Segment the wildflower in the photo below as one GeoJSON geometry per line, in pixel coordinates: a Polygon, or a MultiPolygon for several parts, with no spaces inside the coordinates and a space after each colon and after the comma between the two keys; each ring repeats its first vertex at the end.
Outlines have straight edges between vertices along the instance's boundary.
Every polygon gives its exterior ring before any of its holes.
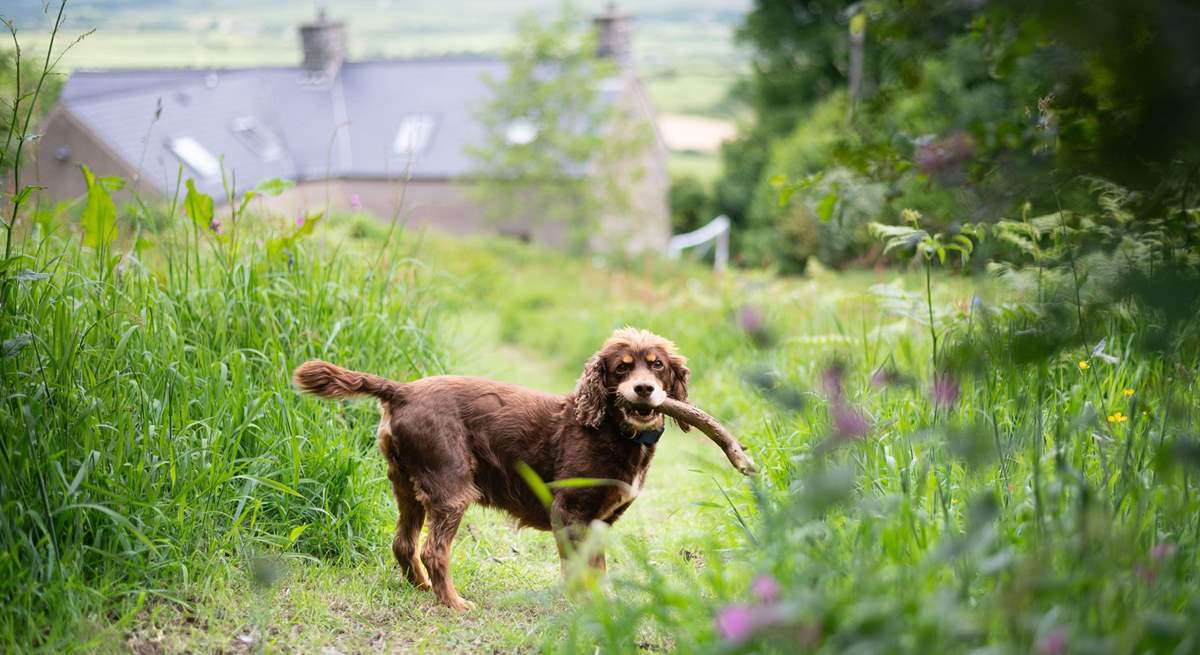
{"type": "Polygon", "coordinates": [[[858,438],[866,435],[869,428],[868,421],[862,412],[840,401],[834,403],[832,412],[834,429],[837,437],[841,439],[849,439],[858,438]]]}
{"type": "Polygon", "coordinates": [[[297,228],[302,228],[305,223],[305,216],[302,212],[297,215],[295,223],[297,228]]]}
{"type": "Polygon", "coordinates": [[[362,211],[362,203],[359,194],[355,193],[350,195],[349,202],[350,206],[352,210],[357,211],[362,211]]]}
{"type": "Polygon", "coordinates": [[[214,217],[211,221],[209,227],[210,230],[219,235],[223,233],[222,225],[219,219],[214,217]]]}
{"type": "Polygon", "coordinates": [[[778,605],[754,607],[741,604],[726,606],[718,612],[715,618],[716,629],[721,638],[727,642],[735,644],[743,642],[763,629],[781,624],[786,621],[786,616],[778,605]]]}
{"type": "Polygon", "coordinates": [[[1176,552],[1176,547],[1174,544],[1167,542],[1163,542],[1158,544],[1152,549],[1151,554],[1154,559],[1161,560],[1171,556],[1176,552]]]}
{"type": "Polygon", "coordinates": [[[1134,393],[1134,389],[1130,388],[1124,388],[1122,392],[1125,397],[1128,398],[1133,396],[1135,392],[1134,393]]]}
{"type": "Polygon", "coordinates": [[[1153,583],[1157,576],[1156,572],[1152,567],[1142,563],[1137,563],[1134,568],[1135,573],[1145,584],[1149,584],[1153,583]]]}
{"type": "Polygon", "coordinates": [[[903,209],[900,214],[901,221],[915,226],[918,224],[921,218],[921,214],[919,211],[911,209],[903,209]]]}
{"type": "Polygon", "coordinates": [[[826,392],[834,402],[840,402],[843,397],[843,387],[844,366],[839,362],[835,362],[822,372],[822,382],[826,392]]]}
{"type": "Polygon", "coordinates": [[[1046,635],[1038,640],[1036,649],[1038,653],[1046,655],[1056,655],[1066,652],[1068,641],[1068,634],[1065,628],[1060,628],[1046,635]]]}
{"type": "Polygon", "coordinates": [[[765,345],[769,338],[766,328],[765,316],[762,310],[753,306],[743,306],[737,311],[736,320],[740,329],[761,345],[765,345]]]}
{"type": "Polygon", "coordinates": [[[1128,417],[1118,410],[1114,413],[1108,416],[1107,419],[1109,423],[1122,423],[1127,421],[1128,417]]]}
{"type": "Polygon", "coordinates": [[[958,385],[952,376],[947,373],[935,375],[930,392],[935,407],[944,409],[948,409],[953,406],[959,397],[960,391],[958,385]]]}
{"type": "Polygon", "coordinates": [[[724,640],[737,643],[746,640],[757,628],[757,617],[754,609],[746,606],[738,605],[732,605],[721,610],[716,617],[716,627],[718,632],[724,640]]]}
{"type": "Polygon", "coordinates": [[[1085,371],[1089,369],[1091,364],[1086,360],[1081,360],[1077,363],[1080,370],[1085,371]]]}
{"type": "Polygon", "coordinates": [[[772,577],[768,575],[758,575],[752,580],[750,588],[754,596],[763,604],[772,604],[776,602],[780,596],[781,588],[778,582],[772,577]]]}

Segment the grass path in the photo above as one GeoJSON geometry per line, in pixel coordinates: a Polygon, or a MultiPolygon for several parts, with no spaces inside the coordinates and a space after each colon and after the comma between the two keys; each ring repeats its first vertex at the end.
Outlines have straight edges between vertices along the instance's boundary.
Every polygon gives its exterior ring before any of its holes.
{"type": "MultiPolygon", "coordinates": [[[[186,651],[369,653],[380,652],[423,653],[536,651],[541,642],[543,626],[568,607],[559,584],[558,557],[549,534],[516,528],[503,514],[476,507],[468,511],[454,547],[452,569],[460,594],[477,603],[477,610],[462,616],[437,604],[431,594],[415,590],[401,581],[390,552],[390,521],[394,515],[380,465],[377,486],[381,520],[377,549],[363,562],[346,566],[298,558],[284,563],[285,576],[276,588],[261,592],[249,584],[244,565],[238,562],[227,580],[209,579],[190,592],[195,611],[160,603],[142,611],[133,626],[110,639],[111,650],[147,653],[186,651]]],[[[669,430],[642,495],[613,531],[614,543],[609,550],[609,573],[620,574],[629,557],[624,539],[647,546],[653,560],[683,556],[689,541],[703,533],[705,520],[700,514],[714,512],[698,503],[720,497],[707,471],[723,465],[720,453],[702,438],[673,429],[669,430]]],[[[569,391],[577,363],[561,361],[554,353],[541,353],[501,341],[498,319],[486,312],[469,312],[453,318],[449,368],[457,373],[481,375],[557,392],[569,391]]],[[[374,425],[362,425],[364,440],[369,437],[374,425]]]]}

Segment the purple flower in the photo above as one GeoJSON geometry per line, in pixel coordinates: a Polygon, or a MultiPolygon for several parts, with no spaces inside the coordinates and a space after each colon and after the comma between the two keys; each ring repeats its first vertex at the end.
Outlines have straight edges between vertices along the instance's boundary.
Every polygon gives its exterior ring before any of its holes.
{"type": "Polygon", "coordinates": [[[832,409],[833,425],[836,437],[844,440],[848,439],[859,438],[867,434],[869,427],[868,422],[863,412],[840,401],[833,403],[832,409]]]}
{"type": "Polygon", "coordinates": [[[350,195],[349,201],[350,207],[355,211],[362,211],[362,203],[358,193],[354,193],[350,195]]]}
{"type": "Polygon", "coordinates": [[[1163,542],[1156,545],[1151,552],[1152,557],[1157,560],[1161,560],[1171,556],[1176,552],[1176,547],[1174,544],[1167,542],[1163,542]]]}
{"type": "Polygon", "coordinates": [[[772,577],[768,575],[758,575],[752,580],[750,588],[753,595],[763,604],[772,604],[778,601],[781,592],[781,588],[778,582],[772,577]]]}
{"type": "Polygon", "coordinates": [[[949,409],[955,404],[959,397],[960,393],[959,387],[953,376],[948,373],[935,374],[930,393],[935,407],[943,409],[949,409]]]}
{"type": "Polygon", "coordinates": [[[219,235],[223,233],[222,225],[219,219],[214,217],[211,221],[209,226],[210,230],[219,235]]]}
{"type": "Polygon", "coordinates": [[[715,623],[718,634],[727,642],[736,644],[744,641],[763,629],[782,624],[786,622],[786,617],[778,606],[766,606],[754,607],[741,604],[736,604],[725,607],[718,612],[715,618],[715,623]]]}
{"type": "Polygon", "coordinates": [[[737,322],[739,327],[748,334],[756,334],[763,330],[765,323],[765,319],[762,310],[756,307],[750,306],[743,306],[737,310],[737,322]]]}
{"type": "Polygon", "coordinates": [[[833,402],[840,402],[843,397],[843,386],[844,366],[840,363],[835,362],[826,369],[822,374],[822,382],[826,392],[830,397],[833,402]]]}
{"type": "Polygon", "coordinates": [[[1048,655],[1057,655],[1066,651],[1068,643],[1068,634],[1066,628],[1059,628],[1041,638],[1037,643],[1036,647],[1036,651],[1041,654],[1048,655]]]}
{"type": "Polygon", "coordinates": [[[302,212],[298,214],[296,219],[295,224],[297,228],[302,228],[305,223],[305,216],[302,212]]]}
{"type": "Polygon", "coordinates": [[[719,611],[715,619],[717,631],[724,640],[731,642],[741,642],[748,638],[759,627],[755,609],[742,605],[731,605],[719,611]]]}

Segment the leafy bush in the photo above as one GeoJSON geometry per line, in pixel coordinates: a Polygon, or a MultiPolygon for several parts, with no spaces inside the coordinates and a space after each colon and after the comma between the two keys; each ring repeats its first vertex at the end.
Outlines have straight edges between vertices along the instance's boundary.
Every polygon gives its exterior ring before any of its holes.
{"type": "Polygon", "coordinates": [[[691,175],[672,180],[668,195],[668,202],[670,209],[673,233],[681,233],[695,230],[715,218],[712,200],[706,187],[701,181],[691,175]]]}

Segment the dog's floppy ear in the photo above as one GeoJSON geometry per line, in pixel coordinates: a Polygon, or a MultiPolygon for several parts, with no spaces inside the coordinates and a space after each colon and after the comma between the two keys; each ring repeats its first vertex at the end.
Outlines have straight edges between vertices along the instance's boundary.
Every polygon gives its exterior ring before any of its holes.
{"type": "Polygon", "coordinates": [[[604,418],[607,404],[607,391],[605,383],[605,365],[602,353],[597,352],[588,361],[581,376],[578,381],[575,392],[575,409],[576,419],[582,424],[588,427],[595,428],[599,427],[604,418]]]}
{"type": "MultiPolygon", "coordinates": [[[[688,385],[690,372],[686,364],[686,357],[670,352],[668,359],[671,373],[672,383],[669,392],[670,397],[682,402],[688,402],[688,385]]],[[[691,427],[686,422],[675,420],[682,432],[690,431],[691,427]]]]}

